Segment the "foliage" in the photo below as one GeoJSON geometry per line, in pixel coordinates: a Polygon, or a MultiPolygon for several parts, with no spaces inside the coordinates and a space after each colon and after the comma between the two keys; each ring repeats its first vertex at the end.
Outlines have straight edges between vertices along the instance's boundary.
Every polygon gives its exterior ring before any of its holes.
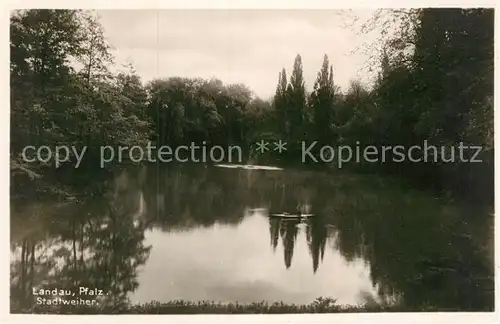
{"type": "MultiPolygon", "coordinates": [[[[342,94],[334,87],[332,69],[326,56],[307,104],[307,109],[303,109],[300,55],[296,58],[292,77],[285,91],[286,77],[285,71],[281,72],[274,102],[277,119],[286,127],[281,129],[281,136],[292,142],[299,140],[315,140],[332,145],[345,145],[365,147],[369,145],[392,147],[399,145],[409,148],[415,145],[424,146],[424,141],[431,145],[450,151],[452,147],[457,148],[460,144],[482,146],[482,152],[477,158],[482,163],[467,163],[435,161],[435,155],[430,156],[427,163],[415,163],[406,161],[402,163],[387,162],[377,168],[411,178],[424,186],[491,204],[493,198],[493,11],[489,9],[418,9],[414,10],[378,10],[372,20],[363,25],[362,32],[368,32],[378,28],[384,31],[376,44],[380,71],[374,85],[370,89],[357,81],[352,81],[346,93],[342,94]],[[309,136],[297,135],[308,115],[310,119],[309,136]]],[[[373,170],[375,166],[361,163],[357,165],[364,170],[373,170]]],[[[464,157],[470,159],[474,153],[471,149],[464,157]]],[[[425,152],[420,152],[414,159],[422,158],[425,152]]]]}
{"type": "Polygon", "coordinates": [[[311,113],[313,114],[313,122],[316,138],[318,140],[323,143],[331,142],[333,134],[332,130],[334,119],[334,110],[333,109],[338,89],[335,89],[333,81],[333,66],[329,65],[329,61],[327,55],[325,55],[323,63],[314,85],[314,89],[310,96],[309,104],[311,113]]]}
{"type": "Polygon", "coordinates": [[[182,143],[206,141],[210,145],[247,144],[251,126],[256,124],[258,119],[264,114],[267,106],[260,98],[254,98],[252,93],[245,85],[237,84],[224,85],[221,80],[213,79],[209,80],[172,77],[171,78],[154,80],[148,84],[149,101],[147,109],[148,116],[153,123],[154,137],[159,144],[177,145],[182,143]]]}
{"type": "MultiPolygon", "coordinates": [[[[275,160],[298,159],[300,141],[318,141],[331,145],[403,145],[407,147],[422,144],[424,140],[435,146],[479,145],[484,148],[480,156],[484,163],[387,163],[378,167],[359,164],[360,169],[369,170],[377,169],[416,179],[423,185],[455,194],[493,201],[493,11],[488,9],[428,9],[400,10],[378,10],[373,19],[363,25],[363,32],[370,32],[378,28],[383,31],[377,43],[377,61],[380,71],[374,85],[369,88],[355,80],[343,94],[334,83],[333,68],[326,55],[311,93],[306,93],[301,55],[297,55],[289,78],[285,69],[280,72],[275,95],[271,103],[258,98],[243,84],[226,84],[216,79],[170,77],[151,81],[144,86],[132,67],[121,73],[110,73],[113,59],[97,16],[91,12],[66,10],[31,10],[15,12],[11,18],[11,105],[12,131],[11,160],[17,175],[27,170],[40,174],[45,165],[22,165],[19,155],[25,145],[72,145],[89,147],[88,164],[99,145],[144,145],[149,139],[161,144],[177,145],[193,142],[215,145],[240,145],[245,149],[262,138],[288,141],[287,154],[269,157],[275,160]]],[[[256,154],[250,150],[246,154],[252,162],[256,154]]]]}
{"type": "MultiPolygon", "coordinates": [[[[126,145],[143,144],[148,137],[149,127],[140,105],[144,105],[145,94],[137,75],[114,75],[107,70],[112,61],[109,45],[105,41],[102,28],[92,13],[70,10],[29,10],[15,12],[11,18],[11,110],[12,126],[11,161],[18,160],[23,148],[28,145],[36,146],[45,145],[51,147],[62,145],[81,147],[88,146],[89,158],[98,150],[98,145],[126,145]],[[81,68],[74,62],[81,62],[81,68]]],[[[34,163],[31,168],[38,168],[34,163]]]]}

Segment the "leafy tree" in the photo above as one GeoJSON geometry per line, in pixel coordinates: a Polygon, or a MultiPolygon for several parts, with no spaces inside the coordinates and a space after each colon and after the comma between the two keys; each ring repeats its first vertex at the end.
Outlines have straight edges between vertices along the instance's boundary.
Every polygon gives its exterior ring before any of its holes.
{"type": "Polygon", "coordinates": [[[101,80],[109,75],[108,67],[113,63],[113,58],[110,52],[111,47],[105,40],[103,27],[99,22],[99,16],[93,12],[87,12],[80,18],[82,21],[82,26],[79,30],[82,41],[80,52],[78,57],[80,62],[83,66],[81,73],[87,85],[90,85],[93,79],[101,80]]]}
{"type": "Polygon", "coordinates": [[[129,144],[144,144],[148,134],[147,124],[143,119],[142,109],[138,105],[144,104],[144,92],[138,94],[142,86],[139,80],[123,82],[128,77],[113,75],[107,71],[107,66],[112,63],[112,57],[97,18],[92,13],[72,10],[28,10],[14,12],[11,19],[11,106],[13,123],[11,153],[15,168],[22,170],[38,169],[45,166],[33,164],[28,168],[18,155],[26,145],[40,146],[71,145],[88,147],[87,162],[94,161],[100,145],[129,144]],[[135,93],[127,88],[134,83],[135,93]]]}
{"type": "Polygon", "coordinates": [[[277,89],[274,97],[273,104],[276,114],[277,121],[279,126],[279,132],[287,138],[288,138],[290,125],[289,122],[288,117],[287,86],[287,79],[286,70],[283,68],[279,75],[277,89]]]}
{"type": "Polygon", "coordinates": [[[304,137],[305,133],[305,117],[306,101],[305,84],[303,78],[303,73],[302,60],[300,55],[297,55],[294,62],[294,65],[287,89],[287,114],[290,127],[290,136],[292,141],[297,141],[304,137]]]}
{"type": "Polygon", "coordinates": [[[333,81],[333,67],[329,63],[328,56],[325,54],[321,69],[318,73],[316,81],[314,85],[314,89],[310,97],[310,109],[313,113],[314,127],[315,133],[317,138],[316,139],[323,143],[332,142],[332,130],[335,95],[335,91],[333,81]]]}

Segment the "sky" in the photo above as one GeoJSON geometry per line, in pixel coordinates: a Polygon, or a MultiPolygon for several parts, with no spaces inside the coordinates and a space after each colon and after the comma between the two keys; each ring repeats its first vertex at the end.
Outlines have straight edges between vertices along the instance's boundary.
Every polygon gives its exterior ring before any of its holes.
{"type": "Polygon", "coordinates": [[[217,78],[226,83],[244,83],[258,96],[267,99],[274,94],[281,69],[285,68],[289,77],[292,70],[294,59],[297,54],[301,54],[306,89],[311,90],[323,60],[324,54],[327,54],[334,70],[334,82],[345,90],[352,79],[369,80],[370,75],[363,69],[366,65],[368,56],[361,51],[353,51],[364,43],[372,44],[377,34],[359,34],[359,28],[346,26],[353,22],[352,17],[357,16],[363,21],[369,18],[373,12],[367,9],[349,12],[334,10],[99,10],[98,14],[105,31],[105,36],[113,47],[113,52],[117,64],[132,63],[139,76],[146,82],[156,78],[163,78],[176,76],[187,77],[217,78]]]}

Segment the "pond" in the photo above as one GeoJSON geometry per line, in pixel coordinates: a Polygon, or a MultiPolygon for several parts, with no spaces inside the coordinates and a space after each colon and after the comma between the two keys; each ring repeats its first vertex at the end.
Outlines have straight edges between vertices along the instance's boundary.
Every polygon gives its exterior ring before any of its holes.
{"type": "Polygon", "coordinates": [[[111,179],[82,185],[82,195],[74,199],[51,201],[36,199],[21,202],[11,201],[11,311],[28,309],[37,303],[37,289],[66,289],[74,291],[83,288],[104,292],[99,303],[135,303],[206,300],[225,303],[277,302],[307,304],[319,297],[329,297],[344,305],[382,304],[387,305],[400,304],[415,308],[432,306],[437,310],[490,310],[493,306],[493,269],[491,216],[433,197],[430,193],[411,189],[405,183],[374,175],[357,175],[339,171],[329,173],[268,167],[228,166],[153,166],[125,169],[111,179]],[[275,213],[296,213],[300,211],[312,217],[291,218],[273,217],[275,213]]]}

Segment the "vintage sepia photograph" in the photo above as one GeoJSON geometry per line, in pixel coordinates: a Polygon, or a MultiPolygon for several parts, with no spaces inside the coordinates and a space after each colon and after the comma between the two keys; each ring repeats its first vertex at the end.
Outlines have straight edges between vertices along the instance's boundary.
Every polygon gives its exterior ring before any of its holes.
{"type": "Polygon", "coordinates": [[[494,8],[442,8],[341,9],[18,9],[10,11],[10,314],[278,314],[428,312],[495,312],[494,153],[494,8]]]}

